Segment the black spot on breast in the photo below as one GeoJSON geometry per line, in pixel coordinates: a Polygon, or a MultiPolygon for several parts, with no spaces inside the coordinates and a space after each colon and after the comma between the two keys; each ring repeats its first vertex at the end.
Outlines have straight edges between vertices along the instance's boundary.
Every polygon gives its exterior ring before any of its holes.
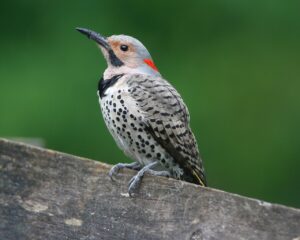
{"type": "Polygon", "coordinates": [[[107,89],[115,84],[119,78],[120,78],[125,74],[118,74],[120,75],[116,75],[109,79],[103,79],[103,77],[99,80],[98,85],[98,89],[100,96],[101,99],[106,96],[105,93],[105,92],[107,89]]]}

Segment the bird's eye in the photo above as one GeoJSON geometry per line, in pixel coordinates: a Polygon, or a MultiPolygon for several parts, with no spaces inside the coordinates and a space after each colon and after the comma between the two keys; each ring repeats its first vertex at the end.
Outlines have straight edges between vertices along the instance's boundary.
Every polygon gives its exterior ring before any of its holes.
{"type": "Polygon", "coordinates": [[[126,45],[122,45],[121,44],[120,49],[125,52],[126,51],[128,51],[128,46],[126,45]]]}

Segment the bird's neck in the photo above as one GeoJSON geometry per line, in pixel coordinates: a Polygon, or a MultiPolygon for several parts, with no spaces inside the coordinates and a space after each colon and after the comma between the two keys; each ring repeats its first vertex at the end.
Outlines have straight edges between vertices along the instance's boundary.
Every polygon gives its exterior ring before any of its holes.
{"type": "Polygon", "coordinates": [[[139,74],[143,74],[157,77],[160,76],[161,76],[159,72],[155,71],[146,65],[142,65],[142,66],[135,68],[130,68],[126,66],[117,67],[109,66],[105,71],[103,75],[103,78],[106,79],[110,79],[115,76],[118,75],[122,74],[125,75],[130,74],[128,75],[139,74]]]}

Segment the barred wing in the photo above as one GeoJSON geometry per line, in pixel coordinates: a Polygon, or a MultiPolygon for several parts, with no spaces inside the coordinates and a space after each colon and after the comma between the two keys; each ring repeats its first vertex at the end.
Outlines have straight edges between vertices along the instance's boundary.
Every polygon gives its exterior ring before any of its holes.
{"type": "Polygon", "coordinates": [[[144,118],[142,120],[146,128],[158,143],[172,156],[174,160],[184,171],[182,179],[191,182],[206,186],[206,181],[202,161],[200,157],[197,144],[194,136],[190,128],[189,123],[190,118],[187,108],[178,92],[165,80],[159,77],[153,77],[149,76],[145,79],[145,75],[140,75],[136,74],[129,78],[128,83],[129,87],[131,90],[131,94],[139,108],[143,111],[144,118]]]}

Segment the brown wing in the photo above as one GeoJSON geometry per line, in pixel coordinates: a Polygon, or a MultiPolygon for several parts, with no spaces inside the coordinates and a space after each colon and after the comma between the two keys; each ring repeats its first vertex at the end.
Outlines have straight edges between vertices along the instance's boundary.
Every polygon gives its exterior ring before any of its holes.
{"type": "Polygon", "coordinates": [[[144,113],[145,118],[141,120],[145,123],[146,128],[149,132],[164,149],[168,152],[184,171],[183,180],[184,180],[206,186],[206,181],[202,161],[199,155],[198,147],[194,136],[189,126],[189,114],[187,108],[178,92],[164,79],[156,77],[149,77],[147,78],[143,75],[133,75],[128,81],[132,95],[139,107],[144,113]]]}

